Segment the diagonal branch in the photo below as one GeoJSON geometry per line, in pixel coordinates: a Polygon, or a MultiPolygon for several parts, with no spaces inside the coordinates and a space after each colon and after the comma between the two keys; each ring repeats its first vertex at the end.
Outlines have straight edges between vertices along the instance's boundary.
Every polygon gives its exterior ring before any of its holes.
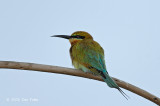
{"type": "MultiPolygon", "coordinates": [[[[46,65],[31,63],[18,62],[8,61],[0,61],[0,68],[16,69],[23,70],[30,70],[35,71],[46,72],[62,74],[70,75],[75,76],[87,78],[96,80],[103,81],[100,77],[92,75],[92,74],[87,73],[87,74],[79,70],[68,68],[54,66],[46,65]]],[[[153,102],[158,105],[160,105],[160,98],[159,98],[152,94],[144,90],[133,85],[123,81],[116,78],[114,78],[112,77],[119,86],[130,91],[147,99],[153,102]]]]}

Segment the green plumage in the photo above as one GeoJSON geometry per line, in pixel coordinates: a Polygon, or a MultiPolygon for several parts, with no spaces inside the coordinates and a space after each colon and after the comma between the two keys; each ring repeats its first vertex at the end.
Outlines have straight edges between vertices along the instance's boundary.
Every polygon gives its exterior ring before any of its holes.
{"type": "Polygon", "coordinates": [[[76,69],[81,69],[82,71],[92,73],[92,74],[101,76],[104,81],[106,82],[109,87],[118,89],[125,98],[127,99],[126,95],[119,87],[109,75],[106,69],[106,67],[104,57],[104,51],[102,47],[96,42],[91,39],[86,39],[71,46],[70,50],[70,54],[72,61],[72,63],[76,69]]]}
{"type": "Polygon", "coordinates": [[[119,87],[109,75],[106,68],[104,57],[104,51],[102,47],[95,41],[94,41],[92,37],[89,33],[82,31],[76,31],[78,32],[74,32],[70,37],[65,35],[56,35],[56,37],[60,37],[64,38],[69,39],[70,43],[71,43],[70,54],[72,61],[73,66],[77,69],[81,69],[82,71],[91,73],[95,75],[101,76],[102,79],[106,82],[109,87],[118,89],[123,96],[127,99],[128,99],[128,97],[119,87]]]}
{"type": "Polygon", "coordinates": [[[106,69],[104,59],[104,52],[103,50],[98,43],[92,40],[89,39],[85,40],[84,40],[73,45],[72,46],[70,49],[70,53],[73,65],[76,67],[74,68],[81,69],[81,65],[83,65],[87,68],[89,68],[91,66],[97,68],[99,70],[101,70],[106,69]],[[101,58],[102,62],[100,64],[100,60],[101,58]]]}

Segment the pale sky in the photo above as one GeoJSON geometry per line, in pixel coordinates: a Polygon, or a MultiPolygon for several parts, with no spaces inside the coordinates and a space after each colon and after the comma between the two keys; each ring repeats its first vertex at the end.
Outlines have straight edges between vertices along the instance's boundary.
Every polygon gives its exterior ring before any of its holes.
{"type": "MultiPolygon", "coordinates": [[[[81,0],[7,0],[0,0],[0,46],[1,50],[0,55],[0,60],[5,61],[11,61],[26,62],[50,65],[73,68],[70,58],[69,51],[70,45],[68,41],[64,39],[52,38],[49,36],[60,34],[64,34],[69,35],[76,31],[87,31],[93,36],[95,41],[99,42],[104,49],[107,69],[110,75],[125,81],[150,92],[160,98],[160,86],[159,82],[160,78],[160,31],[159,33],[160,25],[160,1],[158,0],[81,0]]],[[[0,105],[3,106],[79,106],[156,106],[155,104],[131,92],[124,89],[122,90],[131,97],[128,101],[116,90],[109,88],[105,83],[93,80],[78,77],[56,74],[22,70],[0,69],[0,105]],[[25,99],[35,99],[35,101],[22,101],[25,99]]]]}

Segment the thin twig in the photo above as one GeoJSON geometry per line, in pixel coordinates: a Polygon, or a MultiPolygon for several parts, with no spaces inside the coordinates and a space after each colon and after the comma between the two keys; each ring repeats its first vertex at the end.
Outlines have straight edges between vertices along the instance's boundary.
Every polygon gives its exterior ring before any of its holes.
{"type": "MultiPolygon", "coordinates": [[[[62,74],[70,75],[75,76],[87,78],[96,80],[103,81],[100,77],[92,75],[92,74],[87,73],[87,74],[79,70],[68,68],[61,67],[55,66],[46,65],[31,63],[18,62],[8,61],[0,61],[0,68],[16,69],[23,70],[30,70],[35,71],[46,72],[62,74]]],[[[130,91],[147,99],[153,102],[158,105],[160,105],[160,98],[159,98],[152,94],[144,90],[133,85],[123,81],[116,78],[114,78],[112,77],[119,86],[130,91]]]]}

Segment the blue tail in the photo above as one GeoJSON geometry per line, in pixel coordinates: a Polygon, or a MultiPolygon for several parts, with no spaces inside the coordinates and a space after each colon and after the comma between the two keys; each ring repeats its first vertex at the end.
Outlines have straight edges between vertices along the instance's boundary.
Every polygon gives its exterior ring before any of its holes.
{"type": "Polygon", "coordinates": [[[106,82],[109,87],[118,89],[121,94],[128,100],[129,96],[124,93],[120,88],[109,75],[105,72],[105,74],[104,74],[106,78],[102,77],[102,79],[106,82]]]}

